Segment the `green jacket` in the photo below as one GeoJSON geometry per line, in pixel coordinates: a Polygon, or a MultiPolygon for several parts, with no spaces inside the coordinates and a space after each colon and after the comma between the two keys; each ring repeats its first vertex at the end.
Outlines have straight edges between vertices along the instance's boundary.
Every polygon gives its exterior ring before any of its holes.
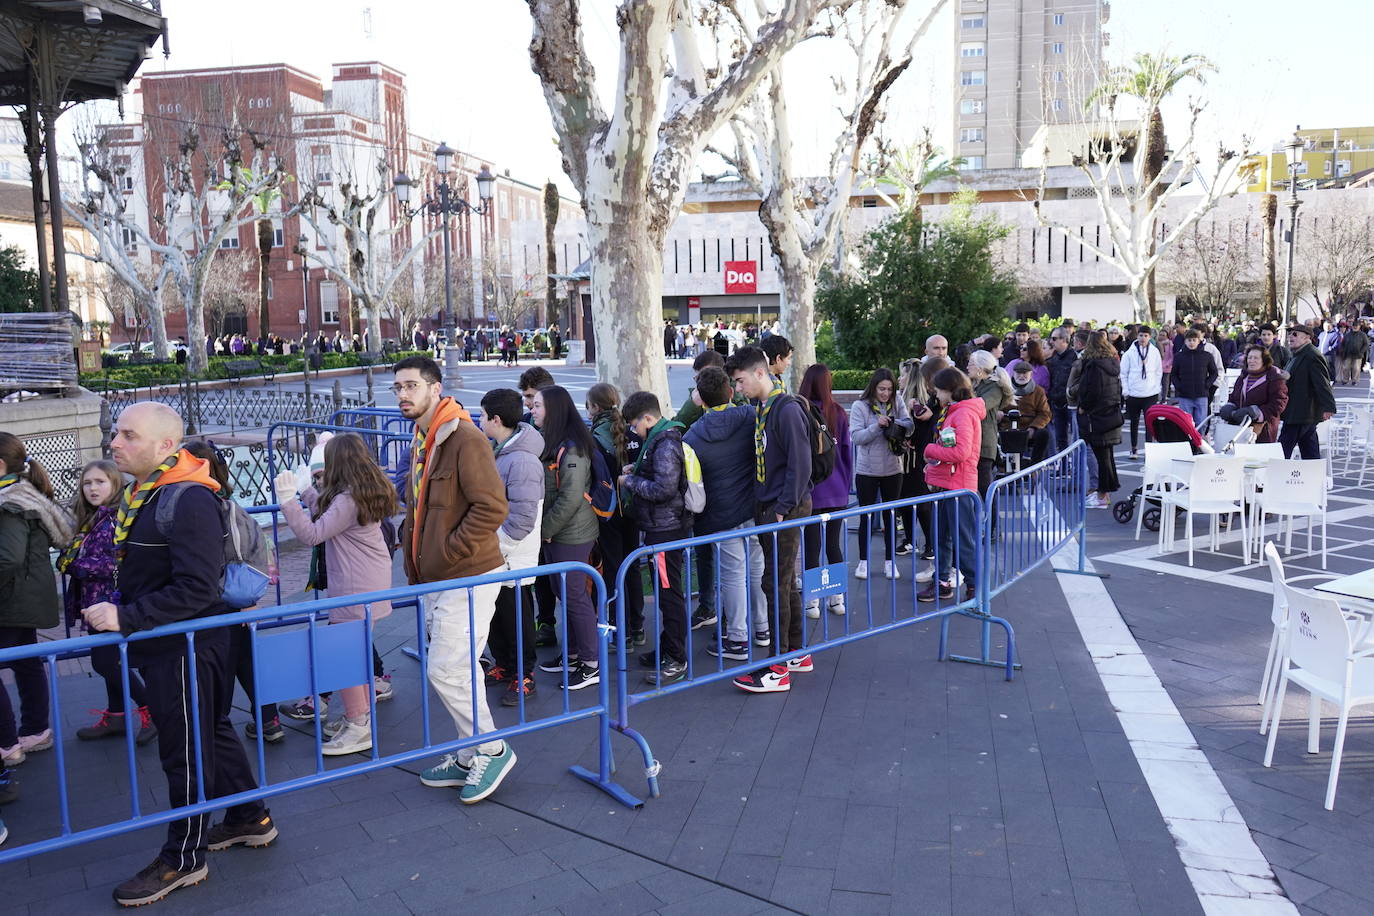
{"type": "MultiPolygon", "coordinates": [[[[704,415],[704,409],[696,404],[692,397],[693,389],[688,392],[683,404],[674,415],[673,420],[682,424],[686,428],[690,427],[693,423],[704,415]]],[[[748,405],[749,401],[737,392],[732,396],[732,404],[736,406],[748,405]]]]}
{"type": "Polygon", "coordinates": [[[599,532],[598,520],[588,498],[592,479],[592,468],[590,456],[581,456],[565,445],[559,462],[545,464],[545,492],[541,536],[543,540],[564,544],[585,544],[596,540],[599,532]]]}
{"type": "Polygon", "coordinates": [[[71,536],[71,519],[65,512],[40,494],[25,480],[0,491],[0,626],[39,629],[55,627],[59,622],[59,595],[50,552],[51,547],[65,548],[71,536]]]}
{"type": "Polygon", "coordinates": [[[1302,424],[1315,424],[1321,422],[1323,412],[1335,414],[1337,410],[1328,364],[1314,345],[1309,344],[1295,350],[1285,368],[1288,375],[1288,404],[1281,416],[1283,423],[1302,424]]]}

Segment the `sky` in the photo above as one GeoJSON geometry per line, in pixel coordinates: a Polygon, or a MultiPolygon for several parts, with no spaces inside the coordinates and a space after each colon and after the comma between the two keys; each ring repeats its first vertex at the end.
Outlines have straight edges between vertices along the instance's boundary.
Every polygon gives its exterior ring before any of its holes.
{"type": "MultiPolygon", "coordinates": [[[[238,0],[230,6],[197,0],[162,0],[170,25],[171,56],[164,60],[159,50],[143,71],[286,62],[327,80],[331,63],[377,59],[406,73],[412,130],[484,158],[530,184],[552,179],[570,194],[540,86],[529,64],[530,23],[527,5],[519,0],[238,0]]],[[[1367,83],[1370,0],[1326,0],[1315,15],[1291,16],[1307,9],[1277,0],[1115,0],[1111,3],[1109,62],[1120,62],[1139,50],[1205,54],[1219,70],[1200,91],[1208,104],[1200,134],[1239,149],[1243,135],[1265,148],[1289,135],[1294,127],[1362,126],[1374,123],[1374,107],[1367,83]]],[[[947,142],[950,121],[951,33],[957,0],[951,0],[916,51],[916,63],[891,90],[886,132],[897,142],[910,143],[928,123],[938,142],[947,142]]],[[[820,171],[828,160],[836,107],[814,103],[834,94],[829,77],[845,70],[846,54],[818,39],[793,52],[783,65],[799,172],[820,171]]],[[[610,82],[618,65],[614,0],[583,0],[584,33],[599,81],[610,82]]],[[[1182,97],[1166,113],[1166,124],[1185,120],[1182,97]]],[[[912,21],[924,14],[928,0],[914,0],[912,21]]]]}

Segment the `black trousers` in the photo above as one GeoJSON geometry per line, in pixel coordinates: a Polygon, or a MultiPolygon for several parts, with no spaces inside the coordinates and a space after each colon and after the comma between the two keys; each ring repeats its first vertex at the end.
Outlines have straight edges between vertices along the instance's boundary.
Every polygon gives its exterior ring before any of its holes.
{"type": "Polygon", "coordinates": [[[1112,493],[1117,491],[1120,487],[1114,455],[1114,445],[1098,445],[1090,442],[1089,445],[1098,463],[1098,482],[1097,491],[1103,493],[1112,493]]]}
{"type": "MultiPolygon", "coordinates": [[[[899,499],[903,479],[901,474],[882,476],[856,475],[855,483],[859,506],[868,506],[899,499]]],[[[859,515],[859,559],[867,562],[872,525],[875,515],[870,514],[859,515]]],[[[895,560],[895,525],[891,519],[885,519],[884,526],[885,555],[887,560],[895,560]]]]}
{"type": "MultiPolygon", "coordinates": [[[[174,808],[196,803],[200,779],[204,779],[205,798],[212,799],[258,787],[243,747],[229,719],[232,696],[232,677],[229,635],[220,630],[197,633],[195,654],[196,694],[191,693],[189,666],[185,654],[172,654],[143,661],[139,668],[147,688],[148,707],[158,732],[159,755],[167,781],[170,806],[174,808]],[[199,715],[201,766],[197,766],[192,705],[199,715]]],[[[181,872],[198,868],[205,863],[210,816],[205,814],[170,822],[160,856],[165,863],[181,872]]],[[[267,810],[260,800],[228,808],[225,821],[236,825],[262,818],[267,810]]]]}
{"type": "MultiPolygon", "coordinates": [[[[229,657],[228,662],[232,675],[242,687],[251,707],[257,703],[253,685],[254,663],[250,630],[246,625],[229,627],[229,657]]],[[[261,717],[264,724],[279,716],[277,703],[266,703],[261,708],[261,717]]],[[[230,691],[232,697],[232,682],[230,691]]]]}
{"type": "MultiPolygon", "coordinates": [[[[1132,452],[1138,451],[1138,443],[1139,421],[1146,408],[1152,406],[1158,402],[1158,398],[1153,396],[1145,397],[1128,396],[1125,400],[1126,416],[1130,431],[1130,447],[1132,452]]],[[[1147,427],[1146,432],[1146,441],[1149,441],[1149,431],[1147,427]]]]}
{"type": "MultiPolygon", "coordinates": [[[[932,521],[933,504],[927,503],[913,507],[909,507],[898,511],[898,517],[903,527],[905,540],[914,545],[918,543],[916,535],[916,525],[919,525],[922,536],[921,544],[933,548],[932,521]]],[[[899,498],[906,499],[929,494],[930,490],[924,479],[924,470],[923,465],[903,474],[899,498]]]]}
{"type": "MultiPolygon", "coordinates": [[[[796,560],[801,538],[800,529],[793,528],[778,532],[760,532],[758,536],[764,556],[764,567],[762,584],[769,611],[769,627],[774,655],[803,648],[803,610],[800,590],[796,583],[796,560]]],[[[810,496],[783,517],[785,521],[810,515],[812,506],[810,496]]],[[[777,523],[777,517],[771,504],[756,513],[755,524],[764,525],[777,523]]]]}
{"type": "MultiPolygon", "coordinates": [[[[845,526],[846,522],[842,519],[832,519],[825,522],[806,526],[803,531],[804,568],[811,569],[826,565],[841,563],[845,560],[843,546],[845,526]],[[824,544],[824,557],[822,557],[822,540],[824,544]]],[[[811,513],[812,517],[835,510],[827,508],[813,508],[811,513]]]]}
{"type": "MultiPolygon", "coordinates": [[[[556,615],[557,597],[552,583],[554,577],[546,576],[541,576],[536,579],[534,588],[537,605],[536,622],[540,625],[546,625],[556,630],[556,615]]],[[[541,565],[551,562],[547,557],[545,550],[541,547],[539,560],[541,565]]]]}
{"type": "Polygon", "coordinates": [[[1312,460],[1321,458],[1316,428],[1316,424],[1298,424],[1284,422],[1278,438],[1286,458],[1290,458],[1296,444],[1302,460],[1312,460]]]}
{"type": "MultiPolygon", "coordinates": [[[[687,600],[683,585],[684,550],[680,549],[663,553],[667,582],[666,587],[660,579],[658,583],[658,611],[662,633],[660,646],[661,658],[685,662],[687,657],[686,648],[686,636],[688,631],[687,600]]],[[[654,545],[681,539],[687,536],[688,532],[681,530],[664,531],[644,531],[643,536],[645,545],[654,545]]],[[[656,558],[650,574],[659,579],[659,562],[656,558]]],[[[792,548],[795,555],[796,547],[795,541],[792,548]]]]}
{"type": "MultiPolygon", "coordinates": [[[[0,684],[0,747],[8,748],[16,744],[18,735],[33,735],[41,733],[49,727],[49,699],[47,674],[43,658],[30,658],[8,663],[4,666],[13,670],[20,702],[21,718],[16,732],[14,715],[7,689],[0,684]]],[[[34,645],[37,641],[37,629],[26,627],[0,627],[0,648],[7,648],[34,645]]]]}
{"type": "MultiPolygon", "coordinates": [[[[107,693],[107,711],[114,713],[121,713],[125,711],[119,650],[117,646],[99,646],[91,650],[90,659],[93,669],[104,681],[107,693]]],[[[146,691],[143,681],[135,670],[130,670],[129,675],[130,696],[136,708],[146,706],[146,691]]]]}
{"type": "Polygon", "coordinates": [[[518,586],[520,594],[517,607],[517,587],[503,587],[499,590],[495,607],[495,613],[488,635],[488,646],[497,665],[513,673],[517,671],[517,651],[521,652],[523,660],[523,676],[531,676],[537,661],[535,647],[534,623],[536,614],[533,585],[518,586]]]}
{"type": "MultiPolygon", "coordinates": [[[[640,536],[638,527],[633,520],[618,512],[613,517],[599,522],[598,545],[602,559],[603,577],[609,594],[616,590],[616,575],[626,556],[639,546],[640,536]]],[[[641,564],[637,563],[626,573],[624,602],[626,618],[626,625],[631,633],[644,629],[644,593],[642,585],[641,564]]],[[[617,620],[615,603],[621,600],[622,596],[616,595],[608,607],[608,621],[615,626],[617,620]]]]}

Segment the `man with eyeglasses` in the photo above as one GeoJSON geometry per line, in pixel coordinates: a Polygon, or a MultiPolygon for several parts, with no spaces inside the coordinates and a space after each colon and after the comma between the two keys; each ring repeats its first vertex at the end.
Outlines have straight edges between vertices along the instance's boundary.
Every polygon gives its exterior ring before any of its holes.
{"type": "MultiPolygon", "coordinates": [[[[505,568],[497,533],[508,512],[506,493],[488,439],[476,428],[466,410],[442,392],[442,375],[437,363],[427,357],[411,356],[396,363],[393,387],[401,414],[415,423],[406,501],[406,517],[401,534],[405,571],[411,585],[491,574],[505,568]]],[[[452,717],[459,738],[495,731],[477,658],[484,650],[495,611],[500,583],[428,593],[421,597],[429,638],[428,679],[452,717]]],[[[471,805],[491,795],[514,766],[516,753],[505,741],[495,740],[459,750],[422,772],[421,781],[427,786],[461,788],[460,801],[471,805]]]]}
{"type": "Polygon", "coordinates": [[[1049,428],[1052,436],[1050,449],[1053,454],[1066,447],[1070,443],[1072,424],[1072,409],[1068,406],[1067,387],[1069,377],[1078,357],[1076,353],[1070,346],[1070,329],[1059,326],[1050,335],[1051,351],[1045,361],[1050,374],[1050,383],[1046,392],[1052,410],[1052,421],[1049,428]]]}
{"type": "Polygon", "coordinates": [[[1288,404],[1281,415],[1282,427],[1278,438],[1286,458],[1290,457],[1295,444],[1304,460],[1321,458],[1316,426],[1335,415],[1337,408],[1331,379],[1326,361],[1313,343],[1312,330],[1305,325],[1295,324],[1287,329],[1288,346],[1292,354],[1286,369],[1288,376],[1288,404]]]}

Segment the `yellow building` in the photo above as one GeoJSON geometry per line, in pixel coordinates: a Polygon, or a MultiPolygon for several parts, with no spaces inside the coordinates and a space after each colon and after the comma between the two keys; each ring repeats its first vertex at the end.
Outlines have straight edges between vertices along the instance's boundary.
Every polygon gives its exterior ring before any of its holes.
{"type": "MultiPolygon", "coordinates": [[[[1374,168],[1374,127],[1298,129],[1296,134],[1306,142],[1302,161],[1298,167],[1299,188],[1311,184],[1318,186],[1337,180],[1343,184],[1351,178],[1374,168]]],[[[1276,143],[1269,153],[1250,157],[1257,165],[1252,182],[1245,191],[1260,192],[1287,189],[1289,178],[1285,146],[1287,140],[1276,143]]]]}

